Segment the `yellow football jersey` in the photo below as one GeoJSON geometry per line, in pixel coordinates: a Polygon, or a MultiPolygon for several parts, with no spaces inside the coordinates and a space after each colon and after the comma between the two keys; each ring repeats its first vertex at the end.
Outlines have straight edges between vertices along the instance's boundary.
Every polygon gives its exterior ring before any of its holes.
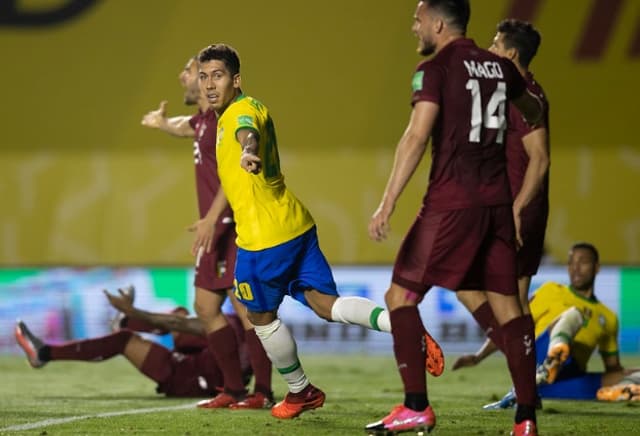
{"type": "Polygon", "coordinates": [[[578,294],[568,286],[552,282],[547,282],[537,289],[530,303],[531,313],[535,323],[535,333],[536,337],[543,333],[558,316],[570,307],[575,307],[581,311],[585,320],[583,327],[577,333],[571,346],[571,354],[582,369],[586,369],[587,363],[596,346],[603,355],[618,354],[618,320],[616,315],[596,298],[588,299],[578,294]]]}
{"type": "Polygon", "coordinates": [[[290,241],[313,227],[314,220],[303,204],[286,188],[283,174],[281,172],[274,124],[265,106],[252,97],[241,95],[228,106],[218,121],[216,152],[219,176],[223,190],[234,213],[237,235],[236,243],[241,248],[252,251],[263,250],[290,241]],[[251,174],[241,168],[240,163],[242,148],[235,134],[242,129],[251,129],[259,135],[259,156],[262,162],[262,170],[257,174],[251,174]]]}

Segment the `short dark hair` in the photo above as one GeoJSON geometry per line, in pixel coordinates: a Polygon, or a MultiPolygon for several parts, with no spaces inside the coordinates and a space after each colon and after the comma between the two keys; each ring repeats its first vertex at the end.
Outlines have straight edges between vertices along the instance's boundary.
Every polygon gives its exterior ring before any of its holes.
{"type": "Polygon", "coordinates": [[[223,61],[226,67],[233,76],[240,72],[240,60],[237,51],[232,47],[226,44],[219,43],[217,44],[210,45],[201,50],[198,55],[198,61],[201,63],[207,62],[213,60],[219,60],[223,61]]]}
{"type": "Polygon", "coordinates": [[[447,24],[460,30],[464,33],[466,32],[470,16],[470,7],[469,0],[422,0],[428,7],[437,11],[449,20],[447,24]]]}
{"type": "Polygon", "coordinates": [[[578,242],[574,244],[573,244],[571,248],[571,252],[577,249],[584,249],[589,251],[592,253],[594,260],[595,264],[599,262],[599,255],[598,251],[593,244],[585,242],[578,242]]]}
{"type": "Polygon", "coordinates": [[[503,38],[505,48],[515,48],[519,56],[519,61],[524,67],[528,67],[531,61],[536,54],[541,41],[541,35],[530,23],[515,19],[505,19],[498,24],[497,31],[505,36],[503,38]]]}

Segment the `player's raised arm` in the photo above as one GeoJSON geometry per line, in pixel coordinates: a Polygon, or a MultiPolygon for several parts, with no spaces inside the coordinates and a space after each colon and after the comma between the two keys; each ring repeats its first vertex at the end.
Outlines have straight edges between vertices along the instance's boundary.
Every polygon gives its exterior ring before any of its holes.
{"type": "Polygon", "coordinates": [[[242,151],[240,164],[243,169],[253,174],[256,174],[260,172],[262,167],[262,162],[258,155],[259,149],[259,134],[253,129],[244,128],[239,130],[237,133],[237,138],[242,147],[242,151]]]}
{"type": "Polygon", "coordinates": [[[191,117],[187,116],[179,116],[168,118],[166,114],[167,101],[162,101],[158,109],[147,113],[143,118],[141,124],[146,127],[155,128],[176,136],[183,137],[195,137],[195,132],[189,122],[191,117]]]}
{"type": "Polygon", "coordinates": [[[371,218],[368,229],[370,238],[377,241],[385,239],[389,229],[389,220],[398,199],[422,158],[426,149],[426,145],[439,111],[439,105],[428,101],[420,101],[415,104],[411,114],[410,121],[397,146],[393,166],[383,196],[381,203],[371,218]]]}
{"type": "Polygon", "coordinates": [[[189,318],[174,314],[155,313],[142,310],[133,306],[131,299],[128,297],[119,289],[119,295],[110,294],[107,290],[103,291],[109,302],[112,306],[131,318],[138,319],[162,330],[180,332],[203,336],[205,335],[204,324],[197,318],[193,317],[189,318]]]}

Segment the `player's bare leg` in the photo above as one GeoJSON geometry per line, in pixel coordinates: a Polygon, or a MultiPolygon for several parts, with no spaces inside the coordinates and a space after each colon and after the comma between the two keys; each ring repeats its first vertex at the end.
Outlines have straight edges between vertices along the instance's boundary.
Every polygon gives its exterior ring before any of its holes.
{"type": "Polygon", "coordinates": [[[254,324],[256,333],[275,367],[287,383],[289,391],[283,400],[276,404],[271,410],[272,416],[281,419],[290,419],[296,417],[305,411],[315,409],[323,406],[325,399],[325,394],[310,383],[299,360],[295,340],[287,327],[277,316],[276,310],[271,312],[248,312],[249,320],[254,324]]]}
{"type": "Polygon", "coordinates": [[[404,404],[396,405],[387,416],[378,421],[365,426],[365,431],[371,435],[394,434],[398,432],[412,431],[420,433],[425,433],[430,431],[435,427],[436,419],[428,400],[426,377],[425,371],[426,359],[425,329],[420,316],[417,305],[423,297],[396,284],[392,283],[385,295],[385,301],[389,311],[392,328],[391,332],[393,337],[395,357],[404,388],[404,404]]]}
{"type": "Polygon", "coordinates": [[[136,334],[132,334],[131,338],[128,341],[122,354],[139,370],[143,367],[145,361],[152,347],[152,342],[149,341],[142,338],[136,334]]]}
{"type": "Polygon", "coordinates": [[[522,309],[523,315],[530,315],[529,298],[529,290],[531,282],[531,276],[522,276],[518,278],[518,283],[519,299],[522,309]]]}
{"type": "Polygon", "coordinates": [[[223,303],[226,296],[226,291],[211,291],[197,287],[194,307],[197,314],[205,327],[209,349],[216,359],[223,375],[224,381],[224,391],[212,399],[199,402],[197,407],[206,408],[227,408],[232,404],[244,399],[246,392],[243,381],[237,340],[234,330],[229,324],[221,309],[223,303]]]}
{"type": "MultiPolygon", "coordinates": [[[[313,289],[305,292],[305,296],[310,306],[318,316],[329,321],[351,324],[360,325],[370,329],[387,332],[391,332],[391,324],[388,312],[371,300],[360,297],[339,297],[322,293],[313,289]]],[[[427,347],[426,368],[430,374],[437,377],[443,373],[445,364],[443,352],[439,345],[425,329],[425,342],[427,347]]]]}
{"type": "Polygon", "coordinates": [[[240,319],[245,331],[245,339],[248,349],[249,357],[254,376],[254,392],[241,401],[229,405],[231,409],[270,409],[274,404],[274,399],[272,389],[272,364],[255,332],[253,324],[249,321],[246,307],[237,299],[232,290],[228,290],[227,294],[237,315],[240,319]]]}
{"type": "Polygon", "coordinates": [[[456,297],[467,309],[471,313],[478,324],[485,332],[490,340],[504,353],[504,345],[499,326],[485,292],[476,290],[461,290],[456,292],[456,297]]]}

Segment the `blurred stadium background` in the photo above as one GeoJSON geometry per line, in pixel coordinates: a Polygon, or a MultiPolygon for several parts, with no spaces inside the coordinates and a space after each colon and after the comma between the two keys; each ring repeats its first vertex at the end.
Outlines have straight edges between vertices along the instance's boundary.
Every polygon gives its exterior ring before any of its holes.
{"type": "MultiPolygon", "coordinates": [[[[366,225],[381,196],[393,157],[394,147],[408,120],[411,73],[419,60],[410,28],[415,1],[372,2],[360,0],[305,3],[288,0],[238,2],[147,0],[4,0],[0,6],[0,51],[3,55],[0,148],[0,352],[16,352],[11,330],[15,317],[23,317],[50,341],[104,333],[110,314],[100,290],[136,284],[140,306],[161,310],[192,302],[190,235],[183,229],[197,218],[191,142],[140,127],[141,116],[167,98],[170,115],[187,114],[177,76],[187,59],[209,43],[228,42],[241,52],[244,91],[269,105],[277,126],[283,168],[290,187],[308,205],[317,221],[323,250],[335,268],[342,293],[368,296],[382,303],[397,245],[416,212],[426,185],[429,159],[425,159],[400,202],[393,220],[394,235],[383,244],[375,244],[366,237],[366,225]]],[[[547,265],[534,280],[534,285],[548,279],[567,281],[563,266],[570,243],[584,239],[598,246],[605,267],[597,282],[597,295],[620,314],[623,351],[640,353],[640,153],[636,101],[640,93],[640,2],[636,0],[473,0],[469,34],[482,46],[489,46],[497,22],[508,15],[532,21],[543,34],[543,43],[531,67],[551,101],[552,162],[550,219],[547,234],[547,265]]],[[[304,345],[326,344],[325,349],[390,352],[390,337],[311,321],[304,309],[285,306],[283,315],[304,345]]],[[[449,350],[471,349],[482,339],[473,322],[446,290],[434,290],[422,308],[429,327],[449,350]]]]}

